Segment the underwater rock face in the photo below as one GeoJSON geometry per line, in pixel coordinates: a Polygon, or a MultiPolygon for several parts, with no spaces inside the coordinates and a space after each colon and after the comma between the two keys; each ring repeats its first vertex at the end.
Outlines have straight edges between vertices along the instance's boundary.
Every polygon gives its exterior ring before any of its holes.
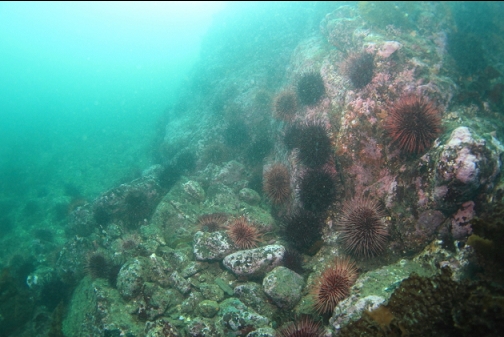
{"type": "Polygon", "coordinates": [[[148,268],[149,262],[146,258],[142,257],[138,257],[131,260],[125,263],[122,267],[118,275],[117,280],[117,288],[119,292],[124,299],[129,300],[135,297],[141,292],[144,282],[148,268]]]}
{"type": "Polygon", "coordinates": [[[178,337],[179,334],[177,330],[167,319],[162,318],[152,322],[146,322],[145,331],[147,332],[146,337],[159,337],[163,336],[178,337]]]}
{"type": "Polygon", "coordinates": [[[71,282],[77,282],[83,277],[86,263],[86,254],[93,249],[93,245],[88,238],[76,236],[76,237],[66,243],[64,247],[61,250],[56,265],[56,270],[59,278],[71,282]]]}
{"type": "Polygon", "coordinates": [[[277,336],[275,330],[271,328],[259,328],[247,334],[247,337],[273,337],[277,336]]]}
{"type": "Polygon", "coordinates": [[[168,307],[178,304],[182,299],[180,295],[175,291],[171,289],[165,289],[151,282],[145,282],[143,289],[143,297],[144,299],[138,302],[139,308],[136,310],[140,318],[146,318],[151,321],[159,317],[166,311],[168,307]]]}
{"type": "Polygon", "coordinates": [[[247,282],[247,283],[239,285],[234,288],[234,295],[241,301],[253,309],[260,314],[269,318],[272,319],[278,308],[269,301],[262,288],[262,286],[257,283],[253,282],[247,282]]]}
{"type": "Polygon", "coordinates": [[[210,318],[214,317],[215,315],[219,310],[219,306],[217,302],[216,301],[208,300],[203,300],[198,304],[198,308],[199,312],[203,317],[210,318]]]}
{"type": "Polygon", "coordinates": [[[26,283],[29,288],[37,291],[50,282],[56,280],[56,275],[54,269],[51,267],[42,267],[38,268],[27,276],[26,283]]]}
{"type": "Polygon", "coordinates": [[[139,336],[143,335],[144,327],[144,323],[140,324],[129,311],[132,307],[126,306],[116,290],[109,287],[106,280],[98,279],[93,282],[89,277],[84,277],[75,290],[71,300],[67,314],[62,324],[62,330],[65,336],[83,337],[96,336],[119,336],[122,332],[124,335],[139,336]]]}
{"type": "Polygon", "coordinates": [[[351,6],[342,6],[327,15],[320,24],[320,30],[327,38],[328,42],[335,46],[337,48],[346,51],[354,45],[353,36],[356,29],[362,25],[362,20],[358,14],[356,8],[351,6]]]}
{"type": "Polygon", "coordinates": [[[234,160],[232,160],[224,165],[214,178],[213,181],[222,183],[227,186],[232,187],[236,187],[242,185],[244,180],[246,180],[245,173],[245,169],[244,165],[234,160]]]}
{"type": "Polygon", "coordinates": [[[255,276],[262,275],[280,264],[286,249],[281,245],[269,245],[263,247],[247,250],[239,251],[225,257],[223,261],[224,266],[238,276],[255,276]]]}
{"type": "Polygon", "coordinates": [[[271,297],[278,307],[288,309],[293,307],[297,304],[301,297],[301,292],[304,285],[304,280],[300,275],[285,267],[279,266],[274,269],[265,276],[263,280],[263,289],[266,294],[271,297]]]}
{"type": "Polygon", "coordinates": [[[465,202],[474,198],[479,189],[487,184],[492,184],[495,178],[500,171],[500,164],[484,140],[475,135],[468,127],[458,127],[452,133],[439,155],[436,165],[436,182],[434,192],[434,196],[439,208],[447,213],[451,213],[455,211],[465,202]]]}
{"type": "Polygon", "coordinates": [[[191,180],[182,185],[184,190],[186,194],[193,198],[195,200],[201,202],[205,200],[205,192],[199,183],[195,181],[191,180]]]}
{"type": "Polygon", "coordinates": [[[196,260],[202,261],[219,260],[223,259],[227,255],[234,251],[234,245],[228,237],[222,232],[204,232],[198,231],[194,236],[194,244],[193,251],[195,255],[196,260]]]}
{"type": "Polygon", "coordinates": [[[254,190],[249,188],[244,188],[240,190],[238,195],[239,195],[240,200],[241,200],[251,205],[258,205],[261,199],[260,195],[254,190]]]}
{"type": "Polygon", "coordinates": [[[78,208],[70,214],[68,224],[70,232],[82,236],[88,236],[100,227],[105,227],[111,223],[117,222],[130,229],[137,228],[144,223],[148,219],[163,196],[163,190],[154,177],[150,176],[145,176],[126,184],[122,184],[110,190],[105,192],[92,202],[78,208]]]}
{"type": "Polygon", "coordinates": [[[235,298],[229,298],[220,303],[221,310],[218,311],[219,323],[225,329],[229,329],[233,331],[237,331],[245,328],[251,326],[255,328],[266,327],[269,323],[268,318],[261,316],[249,308],[239,300],[235,298]]]}
{"type": "Polygon", "coordinates": [[[189,336],[196,337],[209,337],[218,336],[214,322],[211,319],[199,317],[197,317],[189,323],[187,328],[189,336]]]}

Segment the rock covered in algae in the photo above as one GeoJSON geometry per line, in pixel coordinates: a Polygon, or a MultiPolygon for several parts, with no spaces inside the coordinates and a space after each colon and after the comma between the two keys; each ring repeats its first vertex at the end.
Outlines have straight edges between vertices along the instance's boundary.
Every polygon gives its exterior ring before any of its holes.
{"type": "Polygon", "coordinates": [[[68,312],[64,320],[62,329],[65,336],[81,337],[98,336],[117,336],[122,335],[139,336],[143,335],[144,324],[135,319],[130,313],[131,307],[125,303],[116,290],[109,287],[106,280],[100,279],[93,281],[88,277],[84,277],[74,291],[71,301],[69,305],[68,312]]]}
{"type": "Polygon", "coordinates": [[[245,304],[253,309],[260,314],[269,318],[272,319],[274,315],[278,310],[278,307],[269,302],[267,296],[263,291],[262,286],[257,283],[253,282],[247,282],[239,285],[234,288],[234,293],[237,298],[245,304]]]}
{"type": "Polygon", "coordinates": [[[220,231],[214,232],[204,232],[198,231],[194,236],[194,243],[193,250],[196,260],[202,261],[215,260],[221,260],[227,255],[234,251],[234,245],[225,233],[220,231]]]}
{"type": "Polygon", "coordinates": [[[266,327],[269,323],[268,319],[249,308],[239,300],[235,298],[229,298],[220,303],[221,310],[218,312],[220,326],[226,330],[238,331],[247,327],[251,326],[255,328],[266,327]]]}
{"type": "Polygon", "coordinates": [[[119,292],[124,299],[129,300],[133,298],[138,295],[141,291],[143,287],[144,281],[145,281],[149,263],[148,259],[143,257],[139,257],[130,260],[122,266],[117,278],[117,288],[119,292]]]}
{"type": "Polygon", "coordinates": [[[198,305],[198,310],[202,317],[210,318],[214,317],[219,310],[219,305],[216,301],[210,300],[202,300],[198,305]]]}
{"type": "Polygon", "coordinates": [[[472,199],[480,189],[486,186],[491,187],[500,170],[500,163],[494,152],[488,145],[487,142],[479,137],[467,127],[462,126],[455,129],[451,134],[443,149],[439,155],[436,166],[436,184],[434,194],[440,208],[449,212],[455,212],[463,203],[472,199]]]}
{"type": "Polygon", "coordinates": [[[270,245],[253,249],[239,251],[225,257],[223,261],[224,266],[238,276],[256,276],[263,275],[277,266],[281,264],[285,250],[284,246],[280,245],[270,245]]]}
{"type": "Polygon", "coordinates": [[[300,275],[289,269],[279,265],[266,275],[263,280],[263,288],[265,293],[270,297],[271,297],[278,307],[287,309],[294,307],[301,298],[301,294],[304,284],[304,280],[300,275]]]}

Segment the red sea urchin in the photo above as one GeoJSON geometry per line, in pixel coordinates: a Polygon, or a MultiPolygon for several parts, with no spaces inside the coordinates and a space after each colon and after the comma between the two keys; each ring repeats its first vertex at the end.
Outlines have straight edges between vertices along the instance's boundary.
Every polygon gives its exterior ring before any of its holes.
{"type": "Polygon", "coordinates": [[[327,268],[319,278],[312,292],[314,297],[314,309],[321,314],[331,313],[339,302],[345,298],[350,294],[350,289],[357,278],[357,270],[354,263],[348,259],[337,257],[334,261],[333,266],[327,268]]]}
{"type": "Polygon", "coordinates": [[[402,96],[390,111],[385,121],[385,128],[395,143],[399,146],[402,151],[409,153],[420,153],[431,147],[432,142],[437,138],[441,131],[441,120],[439,115],[439,111],[431,102],[424,98],[413,94],[402,96]]]}
{"type": "Polygon", "coordinates": [[[288,170],[286,166],[282,164],[274,164],[264,175],[264,180],[263,189],[268,198],[272,201],[273,204],[282,204],[286,202],[289,198],[291,194],[290,180],[290,176],[288,170]]]}
{"type": "Polygon", "coordinates": [[[283,328],[278,331],[280,337],[322,337],[324,334],[324,332],[320,325],[308,318],[305,317],[300,319],[300,320],[290,324],[283,328]]]}
{"type": "Polygon", "coordinates": [[[337,227],[341,234],[340,238],[347,251],[352,254],[359,257],[368,257],[379,254],[384,248],[388,233],[387,227],[382,219],[383,215],[377,202],[369,199],[359,198],[355,198],[344,203],[341,217],[338,222],[337,227]]]}
{"type": "Polygon", "coordinates": [[[210,214],[204,214],[198,218],[198,219],[197,223],[200,228],[208,232],[214,232],[220,230],[222,226],[226,221],[228,216],[224,213],[212,213],[210,214]]]}
{"type": "Polygon", "coordinates": [[[364,87],[369,83],[370,83],[373,77],[374,67],[374,55],[367,53],[363,52],[358,54],[351,55],[346,61],[344,65],[344,71],[349,78],[352,84],[355,88],[360,89],[364,87]]]}
{"type": "Polygon", "coordinates": [[[241,217],[234,220],[229,226],[227,231],[228,235],[237,247],[241,249],[250,249],[256,247],[260,237],[260,233],[258,229],[254,226],[250,224],[245,217],[241,217]]]}

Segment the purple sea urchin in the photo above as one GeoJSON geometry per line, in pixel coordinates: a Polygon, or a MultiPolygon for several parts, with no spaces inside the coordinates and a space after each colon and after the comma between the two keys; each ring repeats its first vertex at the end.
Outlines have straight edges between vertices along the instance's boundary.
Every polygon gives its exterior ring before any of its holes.
{"type": "Polygon", "coordinates": [[[298,194],[303,207],[308,210],[314,212],[320,212],[324,211],[335,201],[336,195],[336,183],[333,174],[324,169],[310,169],[303,173],[300,179],[298,194]]]}
{"type": "Polygon", "coordinates": [[[377,202],[373,200],[361,198],[355,198],[345,202],[340,219],[337,224],[337,228],[341,233],[341,240],[346,250],[351,254],[361,257],[369,257],[378,254],[384,250],[388,234],[388,230],[386,224],[382,219],[384,216],[377,202]]]}
{"type": "Polygon", "coordinates": [[[297,98],[294,92],[290,91],[282,91],[275,97],[274,102],[274,114],[276,118],[286,121],[291,121],[294,117],[296,113],[297,109],[297,98]]]}
{"type": "Polygon", "coordinates": [[[351,55],[346,61],[344,65],[344,71],[349,78],[352,84],[355,88],[360,89],[364,87],[369,83],[370,83],[373,77],[374,67],[374,56],[371,54],[363,52],[358,54],[351,55]]]}
{"type": "Polygon", "coordinates": [[[99,252],[96,252],[91,254],[88,258],[87,262],[86,269],[88,273],[93,279],[98,278],[107,278],[109,271],[109,264],[107,260],[103,254],[99,252]]]}

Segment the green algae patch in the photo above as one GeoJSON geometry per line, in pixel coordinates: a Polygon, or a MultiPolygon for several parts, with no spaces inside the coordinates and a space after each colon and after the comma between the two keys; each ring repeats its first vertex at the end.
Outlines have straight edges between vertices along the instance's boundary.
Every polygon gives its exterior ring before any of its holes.
{"type": "Polygon", "coordinates": [[[426,267],[415,261],[407,260],[401,260],[395,264],[374,270],[367,273],[356,282],[361,285],[359,288],[361,297],[372,295],[384,296],[386,298],[398,287],[403,280],[407,278],[413,273],[426,277],[434,275],[435,271],[430,267],[426,267]]]}

